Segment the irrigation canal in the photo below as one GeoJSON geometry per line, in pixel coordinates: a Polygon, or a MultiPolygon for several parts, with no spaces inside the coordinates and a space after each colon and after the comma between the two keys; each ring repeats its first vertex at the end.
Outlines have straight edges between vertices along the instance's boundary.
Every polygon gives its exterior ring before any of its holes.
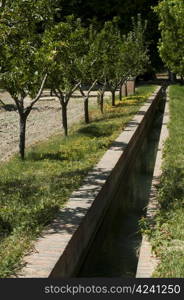
{"type": "Polygon", "coordinates": [[[77,277],[129,277],[135,278],[139,254],[139,250],[141,243],[141,235],[139,229],[139,220],[145,213],[145,208],[148,202],[157,151],[162,122],[165,103],[163,95],[151,126],[145,139],[137,153],[136,157],[133,158],[131,164],[131,170],[127,178],[126,182],[119,182],[119,189],[109,208],[101,225],[79,270],[77,277]]]}

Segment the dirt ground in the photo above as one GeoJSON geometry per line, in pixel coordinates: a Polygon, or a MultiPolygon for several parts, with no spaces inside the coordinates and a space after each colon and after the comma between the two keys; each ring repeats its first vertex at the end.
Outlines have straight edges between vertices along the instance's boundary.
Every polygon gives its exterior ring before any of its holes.
{"type": "MultiPolygon", "coordinates": [[[[36,104],[30,114],[27,120],[26,141],[26,147],[34,144],[39,141],[46,139],[50,136],[62,130],[62,120],[60,104],[57,98],[48,96],[46,91],[44,91],[44,95],[36,104]]],[[[0,110],[0,161],[9,159],[12,155],[18,151],[19,135],[19,117],[18,112],[12,109],[14,103],[10,95],[6,92],[0,92],[0,98],[7,106],[6,110],[2,108],[0,110]]],[[[83,101],[78,92],[77,91],[72,99],[71,97],[68,107],[68,122],[69,126],[79,121],[83,116],[83,101]]],[[[96,96],[96,92],[93,92],[90,101],[91,105],[95,104],[97,100],[96,96]]],[[[108,91],[105,96],[109,96],[108,91]]],[[[29,102],[29,99],[26,99],[27,103],[29,102]]]]}

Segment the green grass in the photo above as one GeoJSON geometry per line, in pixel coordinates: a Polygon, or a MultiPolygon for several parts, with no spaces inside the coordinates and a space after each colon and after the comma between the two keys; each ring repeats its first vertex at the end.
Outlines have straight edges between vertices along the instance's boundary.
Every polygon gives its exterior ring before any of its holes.
{"type": "Polygon", "coordinates": [[[164,148],[164,153],[163,174],[161,177],[161,182],[158,189],[158,199],[160,204],[160,208],[155,221],[155,225],[149,233],[153,247],[153,249],[160,259],[160,263],[154,274],[154,277],[159,277],[163,278],[168,277],[173,278],[184,277],[184,254],[183,256],[184,248],[184,141],[184,128],[183,124],[184,118],[184,86],[175,85],[170,87],[170,113],[171,117],[169,125],[169,137],[164,148]]]}
{"type": "Polygon", "coordinates": [[[117,100],[117,105],[114,109],[107,102],[105,106],[105,113],[103,116],[94,110],[93,113],[93,122],[87,125],[81,123],[71,128],[69,137],[65,138],[61,135],[53,136],[48,140],[40,143],[28,149],[25,162],[21,162],[17,156],[16,156],[6,163],[1,163],[0,182],[0,245],[0,277],[8,277],[14,274],[21,266],[21,258],[30,248],[34,239],[38,236],[44,227],[51,222],[57,212],[64,204],[72,192],[80,186],[85,176],[88,172],[99,160],[111,143],[118,135],[143,103],[150,93],[154,92],[155,86],[150,86],[141,87],[141,95],[139,89],[136,97],[125,99],[121,102],[117,100]]]}

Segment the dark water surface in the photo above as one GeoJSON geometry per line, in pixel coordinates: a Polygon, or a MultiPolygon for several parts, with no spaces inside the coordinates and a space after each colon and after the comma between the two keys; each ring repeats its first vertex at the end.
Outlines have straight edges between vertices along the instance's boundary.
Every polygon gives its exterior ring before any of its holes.
{"type": "Polygon", "coordinates": [[[102,224],[97,233],[87,255],[81,268],[77,276],[82,277],[135,277],[137,267],[139,250],[141,242],[141,235],[139,232],[139,221],[145,210],[148,201],[157,150],[160,133],[163,114],[162,115],[163,107],[156,112],[153,124],[150,129],[144,142],[141,146],[136,156],[132,161],[131,171],[126,181],[127,182],[119,182],[119,189],[108,210],[102,224]]]}

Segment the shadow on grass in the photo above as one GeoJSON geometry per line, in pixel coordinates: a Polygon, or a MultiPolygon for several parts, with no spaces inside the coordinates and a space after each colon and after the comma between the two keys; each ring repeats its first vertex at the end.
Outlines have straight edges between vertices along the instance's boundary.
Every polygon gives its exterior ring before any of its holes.
{"type": "Polygon", "coordinates": [[[1,217],[0,218],[0,242],[2,242],[2,240],[8,236],[12,231],[13,229],[10,222],[9,222],[5,220],[1,217]]]}
{"type": "Polygon", "coordinates": [[[68,160],[64,154],[60,151],[51,153],[52,152],[48,153],[40,153],[32,151],[27,154],[27,160],[31,161],[35,161],[50,160],[61,161],[68,160]]]}
{"type": "Polygon", "coordinates": [[[65,191],[78,186],[79,184],[79,182],[75,183],[72,179],[80,176],[81,179],[79,181],[81,182],[85,176],[89,171],[92,168],[88,167],[80,170],[81,169],[74,170],[76,171],[62,172],[58,175],[51,177],[50,180],[51,191],[57,189],[64,188],[65,191]]]}
{"type": "Polygon", "coordinates": [[[1,240],[9,236],[16,227],[21,227],[23,221],[24,225],[30,227],[32,223],[34,224],[33,220],[33,216],[35,212],[34,208],[30,215],[30,208],[35,205],[35,197],[39,192],[39,187],[35,183],[31,183],[31,178],[27,179],[13,179],[6,182],[0,183],[0,187],[1,193],[0,192],[1,200],[0,223],[0,240],[1,240]]]}
{"type": "Polygon", "coordinates": [[[85,136],[94,137],[106,137],[112,134],[114,130],[118,127],[112,124],[103,124],[102,126],[98,126],[94,123],[87,126],[80,128],[78,132],[81,134],[84,134],[85,136]]]}
{"type": "MultiPolygon", "coordinates": [[[[36,179],[32,177],[31,179],[30,177],[26,179],[16,179],[14,178],[5,182],[0,182],[0,187],[1,193],[9,197],[10,196],[16,196],[17,192],[18,193],[19,201],[23,202],[25,204],[29,203],[29,198],[35,194],[38,193],[39,189],[37,185],[37,183],[35,183],[36,179]]],[[[14,198],[10,198],[10,206],[13,199],[14,198]]],[[[8,205],[8,202],[6,198],[7,203],[8,205]]]]}

